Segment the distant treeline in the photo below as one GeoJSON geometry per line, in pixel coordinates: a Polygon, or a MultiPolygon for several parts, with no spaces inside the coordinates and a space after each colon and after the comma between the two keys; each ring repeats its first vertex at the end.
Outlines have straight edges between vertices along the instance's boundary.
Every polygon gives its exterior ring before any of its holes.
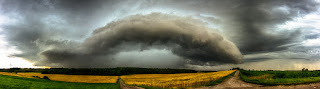
{"type": "Polygon", "coordinates": [[[0,72],[41,72],[47,69],[39,68],[11,68],[9,69],[0,69],[0,72]]]}
{"type": "Polygon", "coordinates": [[[77,69],[59,68],[54,68],[46,69],[41,72],[43,74],[61,74],[78,75],[104,75],[117,76],[121,75],[138,74],[167,74],[184,73],[194,73],[198,72],[194,70],[182,69],[173,69],[165,68],[167,69],[161,68],[139,68],[123,67],[120,67],[116,68],[87,68],[77,69]]]}
{"type": "Polygon", "coordinates": [[[241,73],[249,77],[252,76],[259,76],[268,75],[266,74],[272,75],[273,80],[274,79],[279,78],[298,78],[313,77],[319,77],[320,75],[320,71],[251,71],[241,70],[241,73]]]}

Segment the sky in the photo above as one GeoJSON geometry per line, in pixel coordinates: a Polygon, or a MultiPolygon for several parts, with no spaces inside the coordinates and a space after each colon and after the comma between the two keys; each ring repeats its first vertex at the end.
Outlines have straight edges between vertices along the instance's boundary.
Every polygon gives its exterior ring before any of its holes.
{"type": "Polygon", "coordinates": [[[200,70],[227,70],[234,67],[238,67],[246,69],[265,70],[300,70],[305,67],[311,70],[320,70],[320,17],[319,0],[218,0],[139,0],[135,1],[131,0],[0,0],[0,68],[10,68],[14,67],[31,68],[53,67],[76,68],[97,68],[130,67],[165,68],[182,68],[200,70]]]}

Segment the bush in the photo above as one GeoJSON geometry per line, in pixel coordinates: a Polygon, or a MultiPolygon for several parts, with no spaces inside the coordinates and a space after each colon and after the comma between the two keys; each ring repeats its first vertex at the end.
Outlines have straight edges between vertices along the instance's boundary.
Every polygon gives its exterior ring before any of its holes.
{"type": "Polygon", "coordinates": [[[40,78],[39,76],[38,76],[33,76],[31,77],[40,78]]]}
{"type": "Polygon", "coordinates": [[[45,76],[41,79],[45,79],[50,80],[49,77],[45,76]]]}

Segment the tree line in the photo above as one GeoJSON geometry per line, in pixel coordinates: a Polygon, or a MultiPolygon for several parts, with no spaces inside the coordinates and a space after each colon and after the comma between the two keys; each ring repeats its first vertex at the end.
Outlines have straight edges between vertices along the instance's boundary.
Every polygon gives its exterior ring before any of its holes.
{"type": "Polygon", "coordinates": [[[61,74],[78,75],[104,75],[117,76],[121,75],[138,74],[167,74],[184,73],[195,73],[198,71],[186,69],[179,69],[161,68],[141,68],[123,67],[118,67],[116,68],[82,68],[78,69],[72,68],[71,69],[67,68],[54,68],[46,69],[41,72],[43,74],[61,74]]]}

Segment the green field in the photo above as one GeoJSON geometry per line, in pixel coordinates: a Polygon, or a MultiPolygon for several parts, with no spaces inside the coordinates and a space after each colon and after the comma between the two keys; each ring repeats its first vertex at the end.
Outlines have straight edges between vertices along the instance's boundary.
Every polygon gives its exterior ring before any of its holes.
{"type": "Polygon", "coordinates": [[[101,84],[79,83],[63,82],[57,81],[53,81],[41,79],[35,79],[19,77],[14,76],[10,76],[0,75],[0,89],[120,89],[120,85],[117,83],[101,84]]]}
{"type": "Polygon", "coordinates": [[[241,71],[240,75],[242,80],[246,82],[258,84],[265,85],[287,85],[304,84],[311,83],[320,82],[320,71],[251,71],[241,70],[241,71]]]}

